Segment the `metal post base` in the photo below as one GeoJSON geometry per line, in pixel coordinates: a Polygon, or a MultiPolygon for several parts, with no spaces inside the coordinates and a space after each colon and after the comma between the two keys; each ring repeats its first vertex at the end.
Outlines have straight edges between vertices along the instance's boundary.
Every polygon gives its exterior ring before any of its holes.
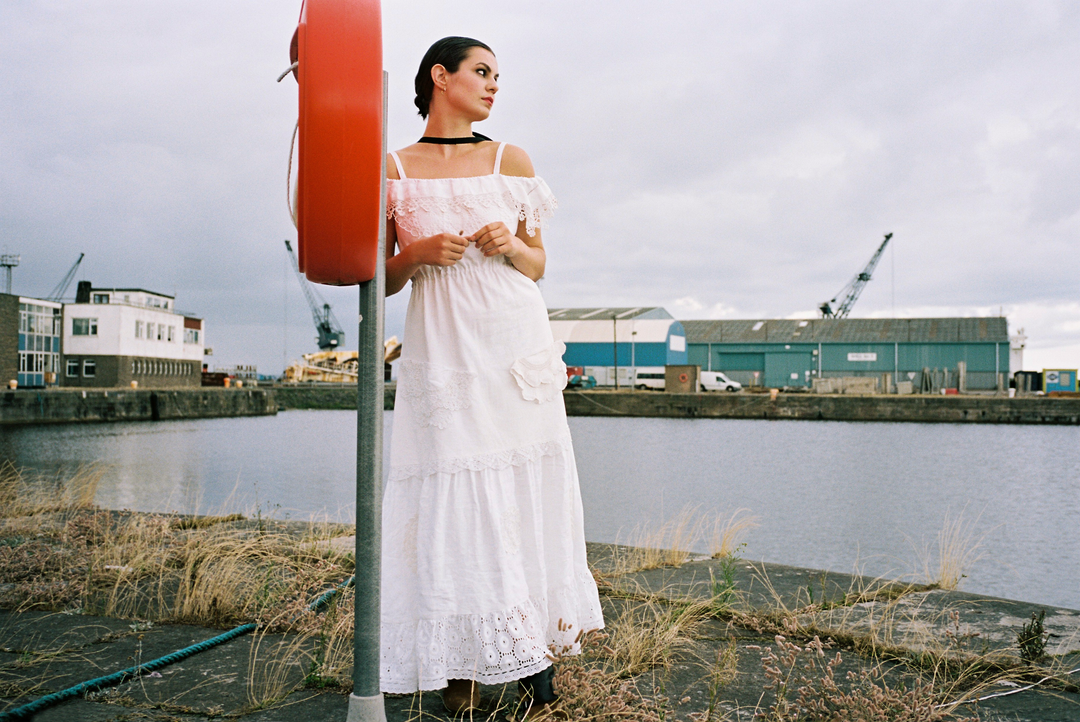
{"type": "Polygon", "coordinates": [[[381,693],[375,696],[360,697],[350,693],[347,722],[385,722],[386,720],[383,695],[381,693]]]}

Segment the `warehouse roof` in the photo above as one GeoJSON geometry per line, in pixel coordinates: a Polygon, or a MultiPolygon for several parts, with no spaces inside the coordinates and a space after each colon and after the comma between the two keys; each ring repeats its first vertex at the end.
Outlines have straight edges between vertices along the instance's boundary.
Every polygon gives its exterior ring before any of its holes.
{"type": "Polygon", "coordinates": [[[687,320],[681,322],[686,332],[687,342],[692,344],[713,343],[981,343],[1008,342],[1007,320],[1003,317],[977,318],[879,319],[824,319],[732,320],[687,320]]]}
{"type": "Polygon", "coordinates": [[[611,320],[614,316],[617,320],[639,319],[637,320],[674,319],[663,307],[603,307],[601,308],[576,308],[548,309],[549,321],[611,320]]]}

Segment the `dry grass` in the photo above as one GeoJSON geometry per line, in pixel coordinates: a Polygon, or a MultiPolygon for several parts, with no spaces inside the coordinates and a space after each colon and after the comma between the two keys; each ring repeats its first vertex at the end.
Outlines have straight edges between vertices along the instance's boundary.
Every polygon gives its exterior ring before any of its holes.
{"type": "Polygon", "coordinates": [[[690,558],[692,549],[699,538],[705,522],[697,507],[688,506],[654,530],[643,524],[635,527],[625,545],[618,548],[615,552],[611,574],[617,575],[669,566],[679,567],[690,558]]]}
{"type": "Polygon", "coordinates": [[[897,686],[889,686],[879,666],[846,674],[846,690],[836,679],[836,671],[842,661],[841,652],[826,656],[828,644],[815,637],[801,646],[778,634],[774,638],[775,645],[767,648],[762,658],[762,665],[767,681],[764,692],[772,701],[757,717],[771,722],[827,722],[837,720],[852,722],[935,722],[951,716],[938,706],[943,698],[940,691],[930,682],[918,678],[897,686]]]}
{"type": "Polygon", "coordinates": [[[17,468],[9,460],[0,465],[0,519],[7,521],[53,512],[69,512],[74,510],[91,508],[98,487],[105,470],[103,465],[93,464],[80,467],[71,475],[32,473],[17,468]]]}
{"type": "Polygon", "coordinates": [[[736,555],[747,533],[758,526],[758,517],[749,515],[749,510],[740,507],[729,518],[718,515],[713,517],[703,514],[698,506],[689,505],[657,527],[641,525],[634,528],[625,543],[616,550],[609,574],[614,576],[664,567],[679,567],[691,558],[695,548],[707,547],[712,558],[730,558],[736,555]]]}
{"type": "Polygon", "coordinates": [[[24,473],[8,465],[0,471],[0,498],[7,499],[0,512],[4,525],[0,530],[0,575],[7,583],[0,595],[0,607],[20,609],[76,609],[108,616],[182,622],[220,627],[248,621],[268,622],[271,629],[288,627],[283,618],[298,618],[308,598],[352,573],[352,558],[334,550],[325,542],[335,527],[312,523],[302,530],[280,524],[257,525],[236,515],[197,520],[172,515],[113,512],[93,508],[92,501],[101,472],[100,466],[80,470],[66,481],[24,473]]]}
{"type": "Polygon", "coordinates": [[[718,515],[714,518],[709,537],[709,550],[712,558],[732,558],[744,543],[744,538],[750,530],[759,526],[759,517],[749,515],[749,510],[744,508],[738,508],[726,519],[718,515]]]}
{"type": "Polygon", "coordinates": [[[650,600],[627,607],[613,619],[607,621],[606,643],[603,647],[605,669],[618,677],[631,677],[653,669],[668,669],[678,653],[688,650],[702,623],[711,616],[711,603],[699,602],[681,605],[650,600]]]}
{"type": "Polygon", "coordinates": [[[965,509],[955,516],[946,510],[942,528],[937,534],[936,543],[936,554],[932,553],[928,545],[911,542],[916,556],[916,577],[921,576],[926,582],[947,590],[958,589],[968,570],[983,557],[982,545],[990,530],[979,533],[976,529],[981,518],[981,513],[972,520],[965,519],[965,509]]]}

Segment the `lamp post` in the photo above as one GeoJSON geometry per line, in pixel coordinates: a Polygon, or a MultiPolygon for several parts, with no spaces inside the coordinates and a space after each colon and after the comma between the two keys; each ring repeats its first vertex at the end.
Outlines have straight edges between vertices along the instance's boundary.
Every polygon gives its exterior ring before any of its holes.
{"type": "Polygon", "coordinates": [[[616,392],[619,388],[618,375],[617,341],[617,318],[614,312],[612,312],[613,330],[613,352],[614,374],[614,385],[616,392]]]}

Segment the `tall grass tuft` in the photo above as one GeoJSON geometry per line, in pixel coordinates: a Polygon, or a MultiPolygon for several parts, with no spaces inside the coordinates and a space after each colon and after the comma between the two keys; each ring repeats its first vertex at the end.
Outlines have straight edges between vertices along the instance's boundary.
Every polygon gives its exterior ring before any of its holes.
{"type": "Polygon", "coordinates": [[[96,492],[106,468],[100,464],[80,465],[70,477],[59,473],[52,475],[18,468],[9,460],[0,464],[0,519],[10,519],[33,516],[51,512],[64,512],[92,508],[96,492]]]}
{"type": "Polygon", "coordinates": [[[691,557],[691,551],[699,538],[705,521],[697,507],[688,505],[658,528],[652,529],[641,524],[632,531],[626,545],[615,551],[612,574],[618,575],[668,566],[679,567],[691,557]]]}
{"type": "Polygon", "coordinates": [[[923,575],[928,582],[946,590],[956,590],[966,575],[966,571],[983,557],[982,544],[989,532],[975,533],[982,514],[969,521],[963,510],[954,517],[947,510],[944,518],[943,525],[937,536],[937,547],[936,564],[931,562],[931,555],[924,550],[922,556],[923,575]]]}
{"type": "Polygon", "coordinates": [[[759,526],[759,517],[749,515],[749,510],[745,508],[738,508],[726,519],[717,515],[713,522],[709,539],[709,548],[711,556],[716,559],[731,558],[744,543],[744,538],[750,530],[759,526]]]}

